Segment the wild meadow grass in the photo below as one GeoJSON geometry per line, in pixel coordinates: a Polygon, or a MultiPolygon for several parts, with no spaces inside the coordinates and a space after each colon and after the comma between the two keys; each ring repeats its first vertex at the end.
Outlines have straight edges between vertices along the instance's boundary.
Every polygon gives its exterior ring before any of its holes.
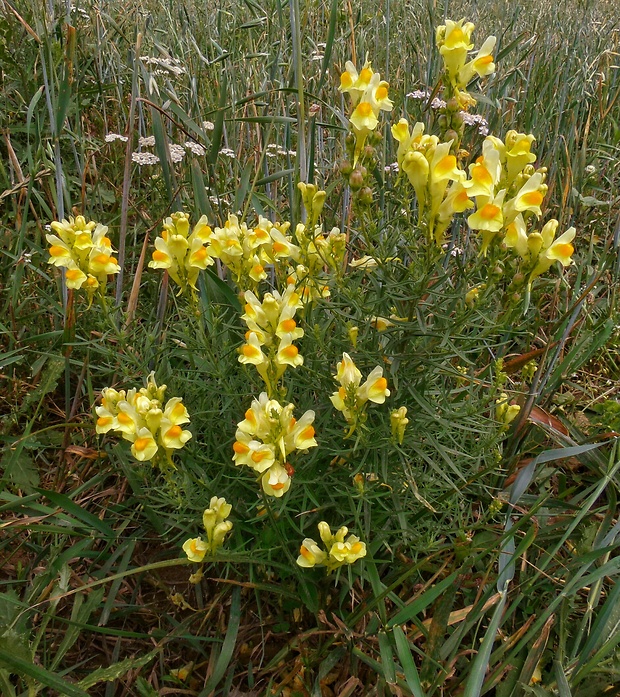
{"type": "Polygon", "coordinates": [[[7,695],[413,695],[598,697],[619,694],[618,417],[618,261],[620,157],[620,13],[615,2],[523,3],[311,2],[269,0],[221,3],[3,2],[0,23],[2,121],[0,276],[0,455],[1,483],[0,694],[7,695]],[[495,162],[486,135],[508,142],[511,129],[532,161],[529,182],[539,182],[523,213],[528,232],[478,227],[466,218],[501,199],[471,193],[472,208],[443,221],[433,206],[432,172],[417,194],[427,156],[444,146],[454,192],[476,164],[495,162]],[[436,27],[464,18],[474,23],[476,51],[494,34],[493,75],[480,68],[460,91],[450,81],[436,43],[436,27]],[[386,97],[375,84],[366,111],[341,77],[350,60],[360,72],[367,58],[390,86],[386,97]],[[409,142],[410,130],[392,130],[403,116],[440,140],[409,142]],[[531,232],[558,220],[554,258],[544,256],[553,243],[531,232]],[[82,227],[82,243],[66,220],[80,216],[108,228],[82,227]],[[238,258],[225,255],[240,238],[246,247],[238,258]]]}

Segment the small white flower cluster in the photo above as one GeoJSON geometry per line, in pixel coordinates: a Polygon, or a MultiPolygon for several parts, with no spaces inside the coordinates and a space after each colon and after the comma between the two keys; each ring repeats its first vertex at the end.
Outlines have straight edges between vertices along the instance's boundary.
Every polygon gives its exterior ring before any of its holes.
{"type": "Polygon", "coordinates": [[[154,65],[167,72],[166,74],[171,73],[178,76],[186,72],[186,71],[179,60],[173,58],[143,57],[142,60],[147,65],[154,65]]]}
{"type": "MultiPolygon", "coordinates": [[[[416,90],[406,94],[406,97],[418,100],[426,100],[430,98],[431,94],[428,90],[416,90]]],[[[442,108],[446,107],[446,102],[436,97],[431,101],[431,107],[436,110],[442,108]]]]}
{"type": "Polygon", "coordinates": [[[460,112],[464,122],[467,125],[478,126],[478,133],[485,136],[489,134],[488,123],[484,117],[478,114],[471,114],[467,112],[460,112]]]}
{"type": "MultiPolygon", "coordinates": [[[[488,123],[481,115],[475,114],[471,114],[462,110],[460,113],[466,125],[477,126],[479,134],[486,136],[489,132],[488,123]]],[[[420,100],[426,100],[430,98],[431,94],[428,90],[416,90],[405,95],[409,98],[420,100]]],[[[436,110],[446,107],[446,101],[434,97],[431,103],[431,107],[436,110]]]]}
{"type": "Polygon", "coordinates": [[[230,148],[225,147],[225,148],[220,149],[219,154],[229,158],[232,159],[236,159],[236,155],[234,151],[230,148]]]}
{"type": "Polygon", "coordinates": [[[385,173],[388,174],[393,173],[398,174],[399,170],[399,166],[397,162],[395,162],[385,166],[384,169],[385,173]]]}
{"type": "Polygon", "coordinates": [[[205,130],[208,131],[213,131],[215,127],[214,123],[210,121],[203,121],[202,125],[205,130]]]}
{"type": "Polygon", "coordinates": [[[288,150],[276,144],[272,143],[267,145],[265,151],[265,155],[269,158],[273,158],[279,156],[286,156],[295,157],[297,153],[296,150],[288,150]]]}
{"type": "Polygon", "coordinates": [[[420,100],[428,99],[430,96],[430,92],[427,90],[416,90],[405,95],[407,96],[405,97],[420,100]]]}
{"type": "Polygon", "coordinates": [[[176,144],[169,144],[169,150],[170,158],[173,163],[177,163],[182,161],[185,156],[185,151],[183,146],[176,144]]]}
{"type": "Polygon", "coordinates": [[[206,152],[205,148],[201,145],[193,141],[186,141],[184,145],[190,151],[195,155],[200,156],[204,156],[206,152]]]}
{"type": "Polygon", "coordinates": [[[153,136],[144,136],[139,138],[138,142],[140,147],[151,147],[155,146],[155,137],[153,136]]]}
{"type": "Polygon", "coordinates": [[[115,141],[118,140],[122,142],[127,142],[128,138],[125,136],[120,134],[112,133],[107,133],[104,139],[106,143],[110,143],[115,141]]]}
{"type": "Polygon", "coordinates": [[[81,19],[86,20],[90,20],[90,16],[88,12],[83,8],[79,6],[73,5],[71,5],[70,9],[70,13],[77,13],[80,17],[81,19]]]}
{"type": "Polygon", "coordinates": [[[152,153],[144,152],[132,152],[132,161],[137,164],[141,166],[146,165],[153,165],[161,162],[158,156],[152,153]]]}

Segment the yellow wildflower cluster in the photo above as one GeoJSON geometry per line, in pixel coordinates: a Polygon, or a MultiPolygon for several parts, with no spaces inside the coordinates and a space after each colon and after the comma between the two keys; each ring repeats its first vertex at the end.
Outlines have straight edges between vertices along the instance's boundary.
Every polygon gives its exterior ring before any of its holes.
{"type": "Polygon", "coordinates": [[[410,130],[407,120],[403,118],[392,129],[392,135],[399,144],[397,154],[398,168],[406,174],[415,191],[418,203],[418,222],[425,228],[428,239],[439,245],[443,242],[443,234],[448,227],[455,213],[474,207],[465,188],[466,172],[459,168],[456,156],[451,152],[453,141],[441,143],[436,135],[424,134],[424,124],[419,122],[410,130]]]}
{"type": "Polygon", "coordinates": [[[189,539],[184,543],[182,548],[191,562],[202,562],[206,555],[213,556],[222,545],[226,536],[233,527],[233,523],[227,519],[233,507],[223,498],[213,496],[210,501],[210,507],[203,512],[203,523],[207,537],[200,537],[189,539]]]}
{"type": "Polygon", "coordinates": [[[356,140],[354,155],[354,164],[356,163],[369,134],[376,129],[380,111],[392,111],[393,105],[388,95],[388,83],[381,80],[379,73],[374,72],[368,59],[359,73],[351,61],[346,61],[345,70],[341,75],[339,88],[341,92],[349,94],[354,109],[350,119],[351,126],[356,140]]]}
{"type": "Polygon", "coordinates": [[[149,263],[149,267],[167,270],[170,276],[180,288],[179,294],[186,293],[189,288],[196,291],[196,282],[198,278],[199,271],[214,263],[206,247],[210,239],[212,231],[207,222],[207,218],[203,215],[189,234],[190,224],[188,215],[182,212],[176,212],[164,220],[162,235],[156,238],[152,259],[149,263]]]}
{"type": "Polygon", "coordinates": [[[245,312],[242,317],[248,327],[246,342],[240,349],[239,363],[254,365],[265,382],[270,394],[274,392],[278,381],[288,366],[295,368],[303,364],[303,358],[293,342],[304,335],[304,330],[298,327],[294,317],[298,309],[302,307],[301,301],[293,285],[289,285],[281,296],[277,291],[266,292],[261,303],[252,291],[246,291],[244,295],[246,301],[245,312]]]}
{"type": "Polygon", "coordinates": [[[475,199],[476,209],[467,219],[469,227],[482,233],[481,253],[485,253],[493,240],[498,236],[506,247],[513,249],[522,259],[531,284],[533,279],[548,269],[556,260],[564,266],[570,266],[574,249],[571,243],[575,235],[575,229],[571,228],[555,240],[558,221],[552,219],[538,232],[527,233],[527,222],[531,217],[541,218],[541,205],[547,192],[545,168],[534,170],[532,164],[537,157],[530,151],[534,136],[512,130],[507,133],[505,143],[497,137],[489,136],[485,139],[481,156],[469,166],[470,180],[464,183],[468,196],[475,199]]]}
{"type": "Polygon", "coordinates": [[[456,98],[461,109],[465,110],[476,102],[466,90],[468,84],[475,75],[482,77],[492,74],[495,70],[494,58],[492,54],[496,43],[496,36],[489,36],[474,56],[468,61],[469,53],[475,47],[471,40],[471,35],[475,27],[471,22],[447,20],[445,25],[438,26],[436,30],[436,43],[442,56],[447,77],[445,84],[449,92],[448,96],[456,98]]]}
{"type": "Polygon", "coordinates": [[[328,574],[344,564],[351,564],[366,555],[366,546],[356,535],[350,535],[345,539],[349,529],[343,525],[335,534],[332,534],[329,525],[323,521],[318,524],[320,537],[325,546],[325,550],[321,549],[317,543],[311,538],[305,538],[300,548],[300,554],[296,563],[303,568],[311,568],[317,566],[326,566],[328,574]]]}
{"type": "Polygon", "coordinates": [[[296,228],[295,236],[299,246],[298,265],[289,267],[287,283],[294,286],[304,302],[311,301],[321,297],[328,297],[330,293],[327,281],[323,274],[324,269],[338,273],[342,266],[346,249],[346,235],[337,228],[333,228],[326,236],[318,222],[326,197],[326,192],[318,189],[316,185],[301,182],[297,185],[302,194],[302,199],[307,215],[306,223],[299,223],[296,228]]]}
{"type": "Polygon", "coordinates": [[[230,270],[237,285],[242,289],[257,289],[259,282],[268,278],[264,267],[272,263],[277,269],[287,265],[290,258],[297,259],[300,251],[287,233],[291,223],[274,224],[266,218],[259,216],[257,225],[250,229],[244,221],[240,223],[237,216],[230,214],[223,228],[215,226],[208,249],[210,255],[219,259],[230,270]]]}
{"type": "Polygon", "coordinates": [[[104,291],[108,275],[117,273],[121,270],[114,255],[110,239],[106,236],[109,228],[93,221],[87,222],[83,216],[51,222],[51,229],[55,234],[47,234],[46,238],[50,246],[48,263],[65,269],[66,286],[71,289],[86,288],[91,301],[96,290],[104,291]]]}
{"type": "Polygon", "coordinates": [[[238,424],[235,443],[233,445],[234,454],[233,459],[236,465],[244,465],[250,467],[259,475],[263,491],[270,496],[281,497],[290,488],[292,469],[286,458],[295,450],[305,451],[310,448],[317,446],[313,424],[315,416],[313,410],[306,411],[298,421],[293,416],[294,404],[283,406],[276,400],[269,399],[267,393],[261,393],[258,399],[254,399],[250,407],[245,414],[245,419],[238,424]]]}
{"type": "Polygon", "coordinates": [[[337,373],[334,377],[340,384],[339,388],[330,398],[335,408],[343,413],[344,417],[350,425],[349,436],[353,433],[358,424],[363,421],[367,402],[383,404],[390,393],[387,381],[383,374],[383,370],[379,365],[373,369],[363,384],[361,384],[362,375],[349,355],[344,351],[342,361],[337,364],[337,373]]]}
{"type": "Polygon", "coordinates": [[[147,386],[138,390],[132,388],[128,392],[107,388],[102,390],[101,406],[96,407],[96,433],[103,434],[113,431],[131,444],[131,453],[136,460],[141,461],[156,460],[160,466],[173,466],[172,455],[175,450],[181,449],[192,436],[191,432],[183,429],[181,425],[189,422],[190,418],[181,398],[176,397],[169,399],[163,407],[166,385],[157,386],[152,371],[147,380],[147,386]],[[165,453],[165,462],[158,456],[165,453]]]}
{"type": "Polygon", "coordinates": [[[558,260],[565,267],[572,263],[574,228],[568,230],[556,240],[557,220],[550,220],[540,232],[527,233],[527,220],[533,216],[542,216],[541,205],[547,192],[545,168],[535,170],[532,165],[537,156],[530,150],[535,137],[511,130],[507,133],[505,143],[499,138],[489,135],[484,141],[481,155],[469,167],[469,178],[464,170],[459,168],[456,156],[451,153],[452,141],[442,144],[436,136],[424,134],[424,125],[418,122],[411,130],[405,118],[392,127],[392,134],[399,144],[397,155],[399,167],[407,176],[415,191],[418,203],[419,223],[426,230],[428,239],[438,245],[442,244],[444,234],[455,214],[476,208],[466,219],[470,228],[482,232],[481,254],[485,254],[498,235],[506,247],[511,248],[522,258],[530,282],[558,260]]]}

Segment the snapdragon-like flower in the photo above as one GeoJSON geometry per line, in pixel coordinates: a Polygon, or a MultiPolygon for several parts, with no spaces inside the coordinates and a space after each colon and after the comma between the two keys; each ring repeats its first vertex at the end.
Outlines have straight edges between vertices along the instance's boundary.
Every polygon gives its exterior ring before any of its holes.
{"type": "Polygon", "coordinates": [[[157,386],[153,371],[147,379],[147,386],[138,390],[134,389],[117,391],[112,388],[103,388],[102,393],[101,405],[95,409],[97,415],[96,432],[102,434],[112,431],[131,443],[131,452],[134,458],[140,462],[153,460],[162,468],[169,466],[173,467],[172,454],[183,447],[192,436],[191,432],[182,428],[190,419],[186,408],[179,397],[169,399],[164,406],[165,385],[157,386]]]}
{"type": "Polygon", "coordinates": [[[86,289],[91,301],[96,290],[105,291],[107,276],[119,272],[120,268],[114,255],[110,238],[106,235],[109,228],[93,221],[87,222],[83,215],[50,223],[53,234],[47,234],[46,238],[50,246],[48,263],[66,269],[65,274],[66,284],[69,289],[86,289]]]}
{"type": "Polygon", "coordinates": [[[242,317],[248,328],[245,344],[241,347],[239,359],[241,363],[254,365],[265,382],[269,392],[273,392],[278,381],[288,366],[295,368],[303,364],[303,358],[294,342],[304,335],[304,330],[296,325],[295,315],[298,309],[302,307],[301,300],[292,283],[286,289],[282,295],[276,291],[266,293],[261,302],[252,291],[248,290],[244,295],[246,301],[245,312],[242,317]]]}
{"type": "Polygon", "coordinates": [[[436,42],[444,63],[447,92],[446,98],[455,97],[460,107],[466,111],[469,107],[475,104],[475,100],[467,93],[466,89],[468,84],[474,76],[483,77],[494,73],[495,69],[494,59],[492,53],[496,43],[496,37],[490,36],[485,41],[474,57],[467,61],[470,52],[474,47],[471,37],[475,26],[472,22],[446,20],[446,24],[438,26],[436,30],[436,42]]]}
{"type": "Polygon", "coordinates": [[[391,111],[393,106],[388,94],[388,83],[380,79],[380,74],[373,71],[368,59],[359,74],[354,65],[349,61],[345,64],[346,69],[341,76],[340,92],[349,94],[354,109],[350,117],[350,122],[356,141],[354,155],[354,165],[357,161],[369,134],[377,128],[380,111],[391,111]]]}
{"type": "Polygon", "coordinates": [[[308,410],[297,421],[293,415],[294,405],[290,403],[284,407],[276,400],[270,399],[264,391],[258,399],[254,399],[250,407],[246,412],[244,420],[238,423],[235,441],[233,445],[233,460],[236,465],[251,467],[259,477],[264,493],[280,498],[290,487],[292,469],[287,458],[296,450],[304,451],[317,446],[313,424],[315,416],[314,411],[308,410]]]}
{"type": "Polygon", "coordinates": [[[340,385],[339,389],[329,398],[336,409],[342,412],[350,427],[347,437],[353,433],[359,423],[363,422],[365,415],[365,411],[368,401],[382,405],[390,394],[387,381],[383,374],[383,369],[379,366],[375,367],[368,376],[365,382],[361,384],[362,375],[350,356],[345,352],[341,361],[337,365],[337,374],[333,377],[340,385]]]}
{"type": "Polygon", "coordinates": [[[418,121],[410,131],[408,121],[403,118],[392,129],[392,136],[399,142],[397,155],[399,167],[406,175],[416,194],[418,205],[418,220],[426,229],[428,239],[440,246],[443,241],[443,235],[455,213],[462,212],[473,205],[465,188],[466,173],[459,168],[456,156],[451,151],[453,140],[441,144],[437,136],[424,134],[424,124],[418,121]]]}
{"type": "Polygon", "coordinates": [[[226,536],[233,527],[233,523],[227,520],[233,507],[223,498],[213,496],[210,501],[210,507],[203,512],[203,523],[206,534],[206,540],[202,537],[187,539],[182,548],[191,562],[202,562],[206,555],[213,556],[222,545],[226,536]]]}
{"type": "Polygon", "coordinates": [[[215,227],[210,238],[208,251],[211,256],[219,259],[230,271],[239,288],[257,290],[260,281],[267,279],[266,265],[273,264],[277,271],[286,268],[290,261],[298,258],[299,250],[287,233],[291,223],[273,223],[266,218],[259,216],[257,225],[252,229],[244,222],[240,222],[237,216],[230,214],[223,228],[215,227]]]}
{"type": "Polygon", "coordinates": [[[207,245],[212,232],[207,222],[206,216],[202,216],[190,234],[190,224],[188,215],[182,212],[175,212],[164,221],[162,234],[155,241],[155,247],[149,267],[167,270],[170,276],[180,288],[179,294],[185,293],[190,289],[195,292],[199,271],[214,263],[207,249],[207,245]]]}
{"type": "Polygon", "coordinates": [[[312,568],[316,566],[323,566],[327,568],[327,572],[330,573],[344,564],[350,565],[366,555],[366,545],[356,536],[352,534],[347,537],[348,528],[344,526],[338,529],[336,533],[332,534],[329,525],[323,521],[318,526],[321,540],[325,546],[325,551],[312,538],[305,538],[300,548],[300,554],[296,563],[303,568],[312,568]]]}

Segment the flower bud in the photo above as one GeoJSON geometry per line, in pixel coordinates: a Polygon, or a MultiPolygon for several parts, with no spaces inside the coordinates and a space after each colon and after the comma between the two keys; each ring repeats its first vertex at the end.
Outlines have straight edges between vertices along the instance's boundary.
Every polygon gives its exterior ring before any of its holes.
{"type": "Polygon", "coordinates": [[[356,168],[349,177],[349,184],[352,190],[355,191],[361,189],[364,184],[364,178],[360,170],[356,168]]]}
{"type": "Polygon", "coordinates": [[[359,200],[360,204],[365,205],[371,205],[373,201],[373,193],[371,187],[365,187],[360,190],[359,195],[359,200]]]}

